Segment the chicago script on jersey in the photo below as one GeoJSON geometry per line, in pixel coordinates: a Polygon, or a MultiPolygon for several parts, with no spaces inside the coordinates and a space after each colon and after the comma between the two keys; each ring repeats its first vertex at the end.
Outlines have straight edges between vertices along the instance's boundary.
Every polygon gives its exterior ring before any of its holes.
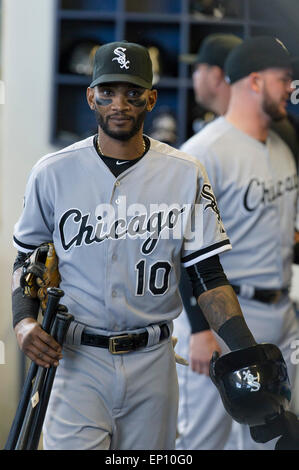
{"type": "Polygon", "coordinates": [[[268,184],[264,181],[257,178],[252,178],[249,183],[245,191],[244,196],[243,202],[244,206],[247,211],[253,211],[258,208],[261,204],[265,205],[273,202],[278,198],[282,196],[287,192],[297,190],[298,186],[298,179],[297,175],[292,175],[287,177],[284,181],[279,180],[275,183],[268,184]]]}
{"type": "Polygon", "coordinates": [[[134,215],[128,222],[125,218],[111,219],[109,225],[102,215],[97,215],[97,222],[94,226],[90,223],[91,213],[83,215],[79,209],[70,209],[65,212],[60,219],[59,226],[61,241],[63,247],[66,251],[73,246],[82,246],[82,244],[89,245],[93,243],[101,243],[108,239],[119,239],[128,236],[132,238],[146,238],[141,249],[143,254],[148,254],[153,251],[159,239],[161,234],[165,229],[174,230],[180,219],[181,214],[185,211],[186,207],[180,208],[173,207],[167,211],[162,211],[152,212],[149,217],[145,214],[134,215]],[[73,235],[75,230],[75,235],[68,236],[71,232],[73,235]]]}

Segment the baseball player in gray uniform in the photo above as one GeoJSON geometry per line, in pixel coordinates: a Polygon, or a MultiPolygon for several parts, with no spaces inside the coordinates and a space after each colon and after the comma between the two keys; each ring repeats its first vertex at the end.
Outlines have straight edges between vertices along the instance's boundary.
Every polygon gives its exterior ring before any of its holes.
{"type": "Polygon", "coordinates": [[[42,158],[33,168],[26,188],[23,211],[15,227],[14,242],[18,252],[14,267],[12,300],[13,306],[13,323],[20,348],[37,364],[46,367],[59,363],[46,417],[43,435],[45,449],[173,449],[175,444],[178,398],[176,366],[172,338],[172,321],[180,314],[182,306],[178,288],[181,264],[187,267],[201,307],[211,326],[232,350],[250,347],[256,343],[244,320],[237,297],[229,283],[219,262],[218,254],[230,249],[231,245],[224,228],[213,192],[204,168],[198,160],[181,151],[142,135],[145,115],[153,109],[158,93],[152,89],[152,65],[147,49],[137,44],[124,41],[103,45],[96,52],[92,84],[87,88],[87,101],[97,120],[98,134],[42,158]],[[63,302],[74,317],[63,351],[51,336],[42,330],[37,320],[38,305],[31,299],[23,296],[20,278],[27,255],[42,243],[53,240],[58,258],[62,289],[65,293],[63,302]]]}
{"type": "MultiPolygon", "coordinates": [[[[280,118],[286,114],[286,102],[291,90],[291,68],[289,54],[280,42],[270,37],[257,37],[245,41],[231,52],[226,63],[226,71],[231,84],[231,98],[227,113],[210,124],[183,145],[182,150],[196,156],[205,166],[215,192],[221,214],[234,248],[231,253],[221,255],[221,262],[230,281],[238,295],[245,317],[256,338],[279,345],[287,362],[291,383],[295,381],[295,365],[291,363],[292,344],[298,337],[298,327],[293,307],[288,294],[291,277],[298,186],[295,163],[290,150],[277,134],[269,130],[271,119],[280,118]]],[[[220,402],[209,378],[186,367],[180,374],[181,395],[177,449],[213,449],[234,448],[241,449],[274,448],[273,441],[266,445],[257,444],[249,436],[248,429],[238,424],[238,440],[232,448],[227,444],[232,422],[220,402]],[[197,400],[198,395],[206,397],[201,402],[197,400]]],[[[190,327],[187,318],[184,313],[175,321],[175,334],[183,339],[178,346],[179,354],[188,354],[190,327]]],[[[227,348],[215,334],[216,340],[224,353],[227,348]]]]}
{"type": "Polygon", "coordinates": [[[193,82],[193,88],[196,102],[205,109],[212,112],[217,116],[225,114],[228,106],[230,95],[230,85],[225,81],[224,67],[225,61],[228,55],[233,48],[242,43],[242,39],[237,36],[232,34],[216,33],[207,36],[202,40],[197,54],[184,56],[183,55],[182,60],[193,65],[193,72],[192,76],[193,82]]]}
{"type": "MultiPolygon", "coordinates": [[[[197,55],[188,55],[185,60],[193,65],[193,88],[196,102],[206,109],[212,111],[216,117],[220,115],[224,115],[228,107],[230,95],[230,86],[225,79],[224,66],[226,58],[233,48],[242,43],[240,38],[231,34],[223,34],[218,33],[207,36],[201,43],[197,55]]],[[[192,288],[186,269],[182,269],[180,284],[180,290],[184,307],[191,323],[192,334],[190,338],[190,345],[188,359],[191,369],[196,372],[209,375],[209,366],[210,360],[214,351],[220,351],[220,347],[215,338],[193,295],[192,288]]],[[[179,368],[178,372],[179,380],[184,380],[184,372],[179,368]]]]}
{"type": "MultiPolygon", "coordinates": [[[[224,422],[222,428],[218,429],[218,417],[224,413],[222,404],[218,399],[212,407],[207,406],[208,393],[202,398],[196,419],[192,420],[193,410],[189,409],[187,403],[193,403],[196,398],[198,384],[195,380],[191,391],[192,382],[188,380],[188,396],[186,384],[187,379],[195,373],[202,374],[208,377],[201,377],[199,382],[206,383],[210,386],[209,369],[210,360],[214,351],[226,352],[227,348],[220,340],[216,338],[201,310],[193,294],[192,288],[187,271],[183,268],[181,273],[180,286],[180,291],[184,307],[178,321],[174,322],[175,335],[181,339],[177,348],[184,357],[188,359],[191,372],[177,366],[178,378],[180,387],[178,421],[181,434],[177,441],[177,446],[186,449],[222,449],[226,443],[231,427],[231,418],[227,416],[225,433],[223,432],[224,422]],[[199,426],[199,413],[201,417],[199,426]],[[186,339],[189,338],[189,345],[186,339]]],[[[224,115],[228,107],[230,96],[230,86],[225,79],[224,65],[227,57],[234,47],[242,43],[240,38],[231,34],[216,33],[208,36],[202,41],[197,54],[192,56],[187,56],[186,61],[193,63],[193,72],[192,76],[194,93],[196,102],[206,109],[212,111],[217,116],[224,115]]]]}

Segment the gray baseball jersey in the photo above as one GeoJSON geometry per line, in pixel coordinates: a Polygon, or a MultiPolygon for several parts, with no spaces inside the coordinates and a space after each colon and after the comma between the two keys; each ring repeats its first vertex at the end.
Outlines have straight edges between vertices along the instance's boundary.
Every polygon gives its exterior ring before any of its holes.
{"type": "Polygon", "coordinates": [[[65,293],[64,302],[79,322],[111,331],[123,331],[172,320],[180,314],[181,306],[178,285],[181,261],[186,267],[216,253],[230,249],[230,244],[221,222],[213,194],[205,170],[197,160],[180,151],[152,139],[150,149],[140,161],[116,178],[99,157],[93,145],[93,136],[67,148],[44,157],[33,168],[26,188],[24,208],[14,232],[14,245],[21,251],[29,251],[43,242],[53,240],[59,260],[59,269],[61,276],[61,287],[65,293]],[[193,242],[191,237],[195,227],[196,232],[193,242]]]}
{"type": "Polygon", "coordinates": [[[24,209],[14,231],[14,242],[19,251],[30,251],[43,242],[53,240],[58,257],[62,288],[65,293],[63,301],[77,321],[67,339],[56,375],[43,430],[44,449],[174,449],[178,403],[178,389],[175,359],[171,336],[161,341],[159,324],[166,323],[172,333],[172,320],[180,314],[182,308],[178,287],[181,263],[188,266],[231,247],[223,226],[214,196],[204,168],[197,160],[180,151],[151,139],[149,149],[143,157],[116,178],[99,156],[94,146],[94,138],[90,137],[58,152],[46,156],[33,167],[26,189],[24,209]],[[113,336],[113,332],[149,333],[146,347],[126,354],[112,355],[109,350],[81,344],[82,328],[87,333],[113,336]]]}
{"type": "MultiPolygon", "coordinates": [[[[279,136],[270,130],[266,144],[262,143],[242,132],[229,123],[224,117],[220,117],[184,144],[182,150],[196,156],[205,166],[214,190],[223,221],[233,247],[232,252],[220,254],[220,259],[226,274],[231,283],[241,286],[245,297],[239,295],[239,301],[247,323],[257,342],[270,342],[279,346],[287,363],[291,382],[295,382],[295,367],[290,360],[291,348],[289,344],[298,337],[298,328],[293,308],[287,294],[276,304],[266,304],[249,299],[252,286],[262,289],[279,289],[286,288],[290,285],[292,262],[298,186],[294,160],[289,149],[279,136]]],[[[179,382],[181,386],[179,421],[179,429],[181,436],[178,442],[178,448],[189,449],[223,449],[227,443],[231,420],[219,402],[220,398],[212,383],[205,377],[189,370],[185,371],[178,367],[179,382]],[[206,397],[202,403],[198,403],[198,395],[206,397]],[[205,419],[207,409],[212,411],[209,419],[205,419]]],[[[175,335],[180,338],[177,348],[178,353],[186,356],[188,349],[190,334],[187,316],[182,314],[175,322],[175,335]]],[[[247,428],[238,431],[238,442],[237,447],[226,448],[241,449],[267,448],[252,441],[247,428]]]]}
{"type": "Polygon", "coordinates": [[[266,145],[233,127],[225,118],[221,117],[188,141],[181,149],[186,152],[199,157],[206,169],[216,196],[220,212],[223,216],[224,224],[234,247],[230,254],[221,258],[224,269],[231,282],[237,284],[248,284],[262,288],[275,289],[289,286],[291,277],[291,268],[293,256],[294,230],[296,217],[298,184],[296,168],[291,152],[279,136],[270,130],[266,145]]]}

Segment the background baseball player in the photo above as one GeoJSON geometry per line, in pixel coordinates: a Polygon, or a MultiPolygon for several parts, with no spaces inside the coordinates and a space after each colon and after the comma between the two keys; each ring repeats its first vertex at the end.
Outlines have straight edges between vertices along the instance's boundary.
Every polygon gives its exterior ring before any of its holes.
{"type": "Polygon", "coordinates": [[[236,295],[228,282],[218,259],[218,254],[230,248],[212,189],[203,166],[195,159],[182,152],[143,135],[143,124],[146,113],[152,110],[158,94],[152,88],[152,64],[147,50],[138,44],[122,42],[101,46],[96,53],[93,80],[87,91],[88,104],[94,112],[98,125],[98,134],[42,158],[31,171],[25,194],[24,209],[14,231],[14,242],[19,252],[14,268],[13,303],[14,326],[20,347],[35,362],[46,367],[60,360],[45,421],[44,436],[44,449],[173,449],[175,442],[178,392],[175,359],[171,338],[172,320],[178,316],[182,308],[178,288],[181,263],[188,268],[193,285],[201,306],[211,325],[232,350],[257,344],[244,321],[236,295]],[[64,302],[77,321],[70,328],[62,358],[58,345],[40,327],[36,319],[38,306],[29,298],[23,298],[20,279],[26,255],[45,241],[53,241],[58,258],[62,289],[65,293],[64,302]]]}
{"type": "MultiPolygon", "coordinates": [[[[198,386],[210,388],[209,367],[211,358],[214,351],[221,353],[221,344],[224,352],[228,351],[225,345],[216,339],[193,294],[192,288],[187,271],[183,268],[181,274],[180,291],[184,307],[183,311],[179,318],[174,324],[175,333],[180,339],[177,349],[188,359],[191,371],[181,367],[177,367],[180,392],[179,399],[178,426],[180,435],[176,442],[178,448],[187,449],[222,449],[225,445],[232,426],[232,419],[224,412],[222,402],[217,399],[213,407],[207,406],[206,400],[209,400],[209,393],[205,393],[203,399],[195,405],[198,390],[198,386]],[[206,375],[197,380],[192,378],[196,373],[206,375]],[[223,416],[222,429],[218,427],[219,416],[223,416]],[[197,409],[195,419],[191,408],[193,404],[197,409]],[[225,427],[226,432],[222,432],[225,427]]],[[[216,117],[226,113],[230,97],[230,86],[225,79],[224,65],[227,57],[234,47],[242,43],[240,38],[231,34],[217,34],[208,35],[202,42],[197,54],[192,58],[193,68],[193,88],[196,102],[204,108],[214,113],[216,117]]]]}
{"type": "MultiPolygon", "coordinates": [[[[195,98],[197,103],[204,108],[214,113],[216,117],[225,114],[228,107],[230,96],[230,86],[225,79],[224,64],[227,57],[233,48],[242,43],[240,38],[231,34],[217,34],[208,35],[201,43],[198,53],[192,59],[194,69],[192,77],[195,98]]],[[[188,358],[191,369],[199,373],[203,373],[209,376],[209,365],[212,354],[216,350],[220,351],[220,347],[217,341],[198,305],[192,291],[192,287],[186,270],[182,269],[180,285],[180,290],[184,307],[191,323],[191,329],[193,334],[190,337],[190,348],[188,358]]],[[[209,444],[211,448],[221,446],[217,441],[217,432],[215,428],[213,435],[215,438],[209,438],[209,444]]],[[[185,372],[179,367],[178,372],[179,380],[184,380],[185,372]]],[[[201,433],[197,430],[197,446],[201,447],[201,433]]],[[[209,424],[214,420],[209,419],[209,424]]],[[[182,416],[179,412],[179,420],[182,416]]]]}
{"type": "MultiPolygon", "coordinates": [[[[281,345],[293,383],[296,369],[290,360],[292,341],[298,337],[298,329],[294,311],[288,295],[292,264],[297,192],[297,178],[295,164],[289,149],[276,134],[268,130],[272,119],[280,118],[286,115],[286,101],[291,90],[291,69],[290,58],[284,47],[273,38],[260,37],[247,40],[232,51],[228,59],[227,72],[231,82],[232,95],[227,113],[209,125],[185,144],[182,149],[196,156],[205,164],[215,192],[224,222],[234,246],[233,254],[220,257],[231,282],[238,293],[241,305],[249,324],[257,337],[261,335],[269,341],[281,345]],[[197,151],[204,147],[206,151],[203,158],[197,151]]],[[[220,406],[209,379],[186,368],[180,376],[181,394],[178,448],[224,448],[230,429],[230,418],[220,406]],[[197,394],[205,396],[205,408],[198,406],[197,394]]],[[[176,321],[175,332],[181,338],[187,338],[184,346],[181,342],[180,353],[187,354],[190,328],[186,317],[182,316],[176,321]]],[[[258,448],[247,434],[247,429],[239,433],[238,449],[258,448]]],[[[200,356],[200,348],[196,345],[199,335],[193,335],[193,349],[195,355],[200,356]]],[[[200,360],[196,359],[192,369],[200,371],[200,360]]]]}
{"type": "MultiPolygon", "coordinates": [[[[193,86],[196,102],[206,109],[213,112],[216,117],[223,115],[227,112],[230,96],[230,85],[225,79],[224,65],[227,57],[233,48],[242,43],[240,38],[231,34],[210,34],[202,41],[197,55],[192,56],[192,61],[194,65],[193,80],[193,86]]],[[[215,350],[221,351],[220,344],[216,341],[215,336],[211,330],[194,297],[187,273],[183,268],[181,276],[180,290],[185,310],[179,321],[174,325],[181,325],[176,334],[180,333],[182,329],[186,329],[186,334],[189,335],[189,328],[184,317],[187,313],[191,328],[189,349],[180,342],[179,349],[183,348],[183,352],[189,361],[192,371],[209,375],[209,365],[212,354],[215,350]]],[[[188,434],[192,440],[191,448],[222,448],[226,441],[226,435],[218,427],[218,412],[217,407],[210,410],[206,419],[207,408],[203,406],[201,425],[196,422],[192,422],[191,414],[186,414],[186,407],[182,404],[187,400],[186,396],[183,392],[180,397],[179,417],[180,427],[185,430],[178,442],[178,445],[186,446],[185,442],[188,442],[188,434]],[[180,444],[183,438],[185,444],[180,444]],[[197,428],[193,433],[193,426],[197,428]]],[[[271,129],[278,133],[291,149],[296,163],[298,158],[298,139],[295,128],[290,121],[291,117],[288,113],[288,117],[282,116],[279,120],[271,122],[271,129]]],[[[178,367],[179,384],[183,385],[186,381],[186,371],[178,367]]],[[[227,429],[231,428],[231,421],[228,417],[227,424],[227,429]]],[[[294,70],[294,58],[291,64],[294,70]]],[[[202,381],[207,381],[203,377],[202,381]]]]}
{"type": "Polygon", "coordinates": [[[197,54],[191,57],[188,61],[193,64],[193,72],[192,76],[193,82],[193,86],[196,102],[205,109],[211,111],[217,116],[225,114],[227,109],[230,97],[230,87],[225,78],[224,67],[225,61],[228,55],[233,48],[242,43],[242,39],[232,34],[216,33],[207,36],[201,43],[197,54]]]}

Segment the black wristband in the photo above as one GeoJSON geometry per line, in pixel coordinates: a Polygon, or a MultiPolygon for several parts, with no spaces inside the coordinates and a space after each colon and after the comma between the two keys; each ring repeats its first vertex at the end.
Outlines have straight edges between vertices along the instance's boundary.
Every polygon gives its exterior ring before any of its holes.
{"type": "Polygon", "coordinates": [[[243,317],[239,316],[234,316],[226,321],[220,328],[217,333],[224,341],[230,349],[231,351],[239,349],[244,349],[253,346],[257,344],[243,317]]]}
{"type": "Polygon", "coordinates": [[[25,318],[32,318],[36,320],[38,316],[39,309],[40,303],[39,299],[35,299],[28,297],[24,296],[21,286],[12,293],[12,302],[13,324],[13,329],[18,323],[25,318]]]}

